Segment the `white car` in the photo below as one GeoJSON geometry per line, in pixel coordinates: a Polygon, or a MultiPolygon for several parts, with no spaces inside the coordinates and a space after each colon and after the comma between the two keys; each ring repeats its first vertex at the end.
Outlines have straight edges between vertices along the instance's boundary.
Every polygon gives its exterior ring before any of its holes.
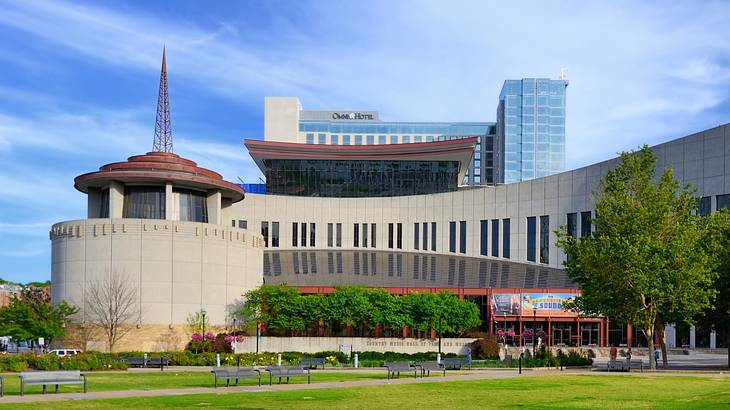
{"type": "Polygon", "coordinates": [[[75,355],[81,352],[80,350],[76,349],[55,349],[50,351],[49,350],[49,354],[54,354],[62,357],[75,355]]]}

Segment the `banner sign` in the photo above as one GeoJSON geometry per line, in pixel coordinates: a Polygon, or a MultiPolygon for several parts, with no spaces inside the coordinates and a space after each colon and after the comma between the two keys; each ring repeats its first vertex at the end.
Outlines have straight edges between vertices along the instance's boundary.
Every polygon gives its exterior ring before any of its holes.
{"type": "Polygon", "coordinates": [[[563,306],[566,301],[574,299],[577,295],[569,293],[524,293],[522,296],[521,310],[523,316],[533,316],[533,307],[537,307],[537,315],[563,316],[578,316],[576,312],[564,310],[563,306]]]}
{"type": "Polygon", "coordinates": [[[512,316],[520,314],[520,294],[514,293],[505,293],[503,294],[496,293],[492,294],[491,303],[492,316],[496,318],[503,315],[508,315],[512,316]]]}

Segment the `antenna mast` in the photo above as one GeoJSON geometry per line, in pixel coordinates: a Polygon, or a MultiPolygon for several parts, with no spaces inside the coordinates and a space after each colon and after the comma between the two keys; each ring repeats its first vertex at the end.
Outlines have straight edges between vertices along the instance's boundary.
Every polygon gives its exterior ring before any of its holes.
{"type": "Polygon", "coordinates": [[[166,56],[165,47],[163,47],[163,52],[160,79],[157,108],[156,122],[155,127],[155,135],[153,147],[153,151],[160,152],[173,152],[171,118],[169,102],[169,97],[166,64],[166,56]]]}

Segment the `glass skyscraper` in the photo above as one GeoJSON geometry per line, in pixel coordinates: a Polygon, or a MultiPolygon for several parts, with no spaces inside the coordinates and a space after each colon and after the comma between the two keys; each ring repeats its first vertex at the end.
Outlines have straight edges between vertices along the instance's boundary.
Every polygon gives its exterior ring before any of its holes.
{"type": "Polygon", "coordinates": [[[561,172],[565,169],[565,113],[567,80],[556,80],[527,78],[520,80],[505,80],[500,94],[497,118],[497,146],[495,150],[496,160],[504,164],[502,168],[504,174],[497,177],[505,183],[512,183],[550,175],[561,172]]]}

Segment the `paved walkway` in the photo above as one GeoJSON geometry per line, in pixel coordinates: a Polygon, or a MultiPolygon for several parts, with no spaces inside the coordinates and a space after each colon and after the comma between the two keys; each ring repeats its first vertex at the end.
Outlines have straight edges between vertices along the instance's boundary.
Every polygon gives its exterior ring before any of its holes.
{"type": "MultiPolygon", "coordinates": [[[[423,378],[414,378],[404,377],[397,379],[380,379],[302,384],[290,384],[254,386],[237,386],[214,388],[210,387],[202,388],[165,389],[155,390],[127,390],[90,392],[86,394],[82,393],[51,393],[43,395],[39,394],[28,395],[24,397],[16,396],[6,396],[0,399],[0,404],[44,402],[142,397],[170,396],[198,394],[257,393],[268,392],[359,387],[385,385],[395,385],[451,381],[495,379],[522,377],[535,377],[588,374],[595,375],[633,377],[638,376],[687,376],[687,373],[670,371],[646,373],[629,372],[598,372],[587,369],[568,369],[564,371],[541,369],[524,369],[522,375],[518,373],[517,369],[474,369],[465,374],[446,376],[434,376],[423,378]]],[[[730,372],[715,372],[711,373],[692,373],[693,376],[720,377],[730,377],[730,372]]]]}

